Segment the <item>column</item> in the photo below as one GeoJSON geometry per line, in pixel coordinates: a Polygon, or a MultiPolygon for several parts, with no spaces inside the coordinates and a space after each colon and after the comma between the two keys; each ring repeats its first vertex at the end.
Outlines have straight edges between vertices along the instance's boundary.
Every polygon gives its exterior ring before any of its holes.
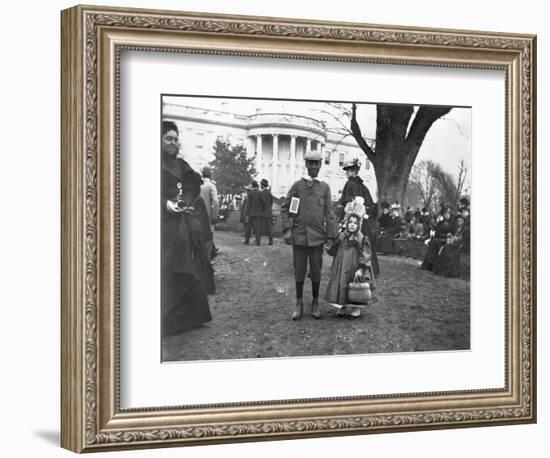
{"type": "Polygon", "coordinates": [[[256,138],[256,166],[258,175],[259,177],[262,173],[262,135],[257,135],[256,138]]]}
{"type": "Polygon", "coordinates": [[[306,141],[307,139],[306,146],[306,154],[310,153],[311,151],[311,138],[307,138],[306,141]]]}
{"type": "Polygon", "coordinates": [[[320,154],[321,158],[321,174],[326,178],[328,178],[328,169],[327,169],[325,164],[324,147],[323,142],[322,144],[320,140],[318,143],[317,149],[320,154]]]}
{"type": "Polygon", "coordinates": [[[293,183],[296,179],[296,137],[295,135],[291,135],[290,142],[290,168],[291,182],[293,183]]]}
{"type": "Polygon", "coordinates": [[[275,189],[279,190],[278,175],[278,170],[279,166],[278,161],[278,134],[274,134],[272,135],[273,139],[273,163],[272,167],[273,171],[272,180],[272,188],[275,189]]]}
{"type": "Polygon", "coordinates": [[[336,180],[338,176],[339,166],[339,154],[335,148],[330,154],[331,154],[331,165],[333,176],[334,176],[336,180]]]}

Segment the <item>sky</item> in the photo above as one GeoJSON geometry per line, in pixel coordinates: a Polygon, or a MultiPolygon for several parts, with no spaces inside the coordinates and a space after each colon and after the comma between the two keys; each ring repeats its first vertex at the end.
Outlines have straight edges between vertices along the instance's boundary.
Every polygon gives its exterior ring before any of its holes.
{"type": "MultiPolygon", "coordinates": [[[[431,160],[440,164],[442,168],[456,178],[461,160],[465,161],[467,172],[465,183],[465,189],[470,188],[471,170],[471,108],[459,107],[454,107],[449,113],[435,122],[427,133],[416,160],[417,164],[420,160],[431,160]]],[[[221,98],[215,97],[167,96],[162,99],[167,103],[187,105],[199,108],[212,109],[233,113],[247,115],[254,114],[259,107],[263,113],[278,112],[308,116],[326,122],[328,127],[338,127],[338,122],[335,117],[345,122],[346,120],[340,116],[340,111],[331,104],[323,102],[280,100],[221,98]]],[[[357,117],[363,135],[369,138],[374,138],[376,129],[376,104],[358,102],[357,117]]],[[[348,137],[345,141],[353,141],[353,137],[348,137]]],[[[352,105],[348,103],[343,105],[348,108],[352,105]]]]}

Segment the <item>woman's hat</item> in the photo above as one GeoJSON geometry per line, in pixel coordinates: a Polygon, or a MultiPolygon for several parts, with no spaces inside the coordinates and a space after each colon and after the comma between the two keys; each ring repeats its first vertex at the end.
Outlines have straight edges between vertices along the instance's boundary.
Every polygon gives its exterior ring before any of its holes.
{"type": "Polygon", "coordinates": [[[359,170],[361,165],[358,158],[354,158],[350,160],[348,160],[346,161],[343,166],[343,170],[352,169],[354,169],[359,170]]]}
{"type": "Polygon", "coordinates": [[[269,183],[268,184],[268,180],[266,180],[265,178],[261,180],[260,183],[263,187],[267,187],[269,183]]]}

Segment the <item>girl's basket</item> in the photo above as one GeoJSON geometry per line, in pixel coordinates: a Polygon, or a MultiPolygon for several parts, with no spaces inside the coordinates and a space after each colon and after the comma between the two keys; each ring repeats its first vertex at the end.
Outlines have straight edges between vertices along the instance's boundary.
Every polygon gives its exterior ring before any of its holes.
{"type": "MultiPolygon", "coordinates": [[[[353,282],[348,283],[347,290],[347,297],[349,302],[355,304],[368,304],[372,298],[371,283],[366,281],[359,275],[355,275],[353,282]]],[[[369,265],[372,280],[374,279],[372,267],[369,265]]]]}

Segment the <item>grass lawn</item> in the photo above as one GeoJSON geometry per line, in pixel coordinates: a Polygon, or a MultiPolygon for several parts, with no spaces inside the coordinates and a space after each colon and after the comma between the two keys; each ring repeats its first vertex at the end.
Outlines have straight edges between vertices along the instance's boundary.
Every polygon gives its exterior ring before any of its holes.
{"type": "Polygon", "coordinates": [[[354,320],[336,317],[336,309],[323,300],[332,258],[325,254],[321,287],[321,320],[315,320],[309,315],[311,300],[311,283],[306,279],[304,291],[305,316],[295,323],[291,319],[295,298],[295,291],[292,264],[292,248],[276,238],[273,246],[268,246],[264,237],[263,246],[243,245],[241,235],[233,232],[216,232],[215,237],[220,253],[214,263],[217,294],[209,297],[213,320],[199,328],[163,338],[162,347],[163,361],[230,359],[323,355],[426,351],[463,350],[470,348],[470,282],[465,280],[440,277],[420,269],[418,260],[395,256],[380,256],[381,274],[377,282],[378,302],[368,306],[360,317],[354,320]]]}

